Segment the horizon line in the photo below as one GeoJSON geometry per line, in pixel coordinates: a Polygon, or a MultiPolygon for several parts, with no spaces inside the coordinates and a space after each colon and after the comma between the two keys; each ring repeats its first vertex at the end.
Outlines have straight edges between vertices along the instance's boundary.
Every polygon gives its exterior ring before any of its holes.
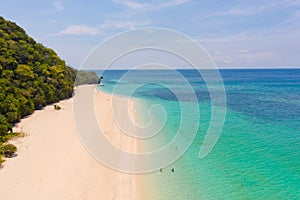
{"type": "Polygon", "coordinates": [[[97,70],[101,71],[111,70],[109,71],[118,70],[130,70],[141,71],[146,70],[144,71],[156,70],[160,70],[164,71],[169,70],[280,70],[299,69],[300,71],[300,67],[284,67],[286,68],[281,67],[269,68],[271,67],[267,67],[265,68],[202,68],[198,69],[194,68],[183,68],[165,69],[158,69],[160,68],[154,69],[150,69],[152,68],[146,69],[141,69],[123,68],[105,69],[77,69],[80,70],[97,70]]]}

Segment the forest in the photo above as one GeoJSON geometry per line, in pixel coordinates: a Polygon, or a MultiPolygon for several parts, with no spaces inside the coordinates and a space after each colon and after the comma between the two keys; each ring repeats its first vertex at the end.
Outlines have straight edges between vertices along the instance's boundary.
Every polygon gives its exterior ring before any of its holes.
{"type": "MultiPolygon", "coordinates": [[[[45,106],[59,101],[68,98],[72,97],[74,83],[78,70],[72,68],[66,65],[65,61],[60,58],[55,51],[42,45],[26,34],[24,30],[15,23],[6,20],[0,16],[0,145],[6,142],[10,137],[13,125],[18,122],[22,118],[30,114],[37,109],[41,109],[45,106]]],[[[97,83],[98,77],[94,72],[84,72],[80,71],[79,74],[81,84],[90,83],[97,83]]],[[[1,155],[1,147],[0,152],[1,155]]]]}

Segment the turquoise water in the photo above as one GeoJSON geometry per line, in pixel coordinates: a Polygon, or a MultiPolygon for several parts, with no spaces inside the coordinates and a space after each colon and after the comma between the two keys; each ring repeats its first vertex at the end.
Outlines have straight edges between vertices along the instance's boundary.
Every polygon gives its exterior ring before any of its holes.
{"type": "MultiPolygon", "coordinates": [[[[201,77],[194,70],[183,70],[179,71],[192,86],[198,99],[191,98],[188,94],[179,100],[174,93],[167,86],[178,89],[175,92],[185,94],[187,87],[169,71],[136,71],[126,78],[120,77],[128,71],[105,71],[103,81],[105,85],[101,90],[117,93],[121,95],[128,95],[130,89],[150,79],[151,83],[137,89],[132,95],[137,99],[138,105],[137,109],[142,125],[151,122],[147,110],[154,105],[160,105],[164,107],[167,118],[165,124],[158,135],[143,142],[144,151],[148,152],[162,147],[172,140],[176,134],[179,127],[188,134],[191,128],[200,120],[199,128],[191,146],[179,159],[170,165],[163,168],[163,172],[153,172],[144,175],[150,197],[158,199],[300,199],[300,85],[300,70],[225,70],[221,71],[227,95],[227,110],[226,119],[221,136],[213,150],[204,159],[199,159],[198,155],[211,118],[211,102],[207,87],[201,77]],[[190,114],[185,116],[184,123],[180,125],[182,107],[190,114]],[[195,106],[199,108],[201,115],[194,115],[195,106]],[[171,172],[171,168],[175,168],[175,173],[171,172]],[[119,89],[115,91],[117,84],[119,89]]],[[[154,108],[151,116],[159,121],[164,120],[164,111],[154,108]]]]}

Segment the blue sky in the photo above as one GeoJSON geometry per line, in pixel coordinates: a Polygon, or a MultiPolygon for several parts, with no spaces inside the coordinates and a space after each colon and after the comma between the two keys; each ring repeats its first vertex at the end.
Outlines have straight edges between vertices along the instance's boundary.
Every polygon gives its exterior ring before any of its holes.
{"type": "Polygon", "coordinates": [[[67,0],[12,0],[1,3],[0,15],[22,26],[26,32],[39,42],[53,49],[71,66],[78,68],[91,50],[98,44],[114,34],[131,29],[145,27],[159,27],[173,29],[181,32],[197,40],[208,52],[214,60],[219,68],[275,68],[300,67],[300,0],[255,0],[251,1],[233,0],[220,1],[214,0],[169,0],[165,1],[159,0],[144,1],[132,0],[91,0],[87,1],[79,0],[75,1],[67,0]]]}

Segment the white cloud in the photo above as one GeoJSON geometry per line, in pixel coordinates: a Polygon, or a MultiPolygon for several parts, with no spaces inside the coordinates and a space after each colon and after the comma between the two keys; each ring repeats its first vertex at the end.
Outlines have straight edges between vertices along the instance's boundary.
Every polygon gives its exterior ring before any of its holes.
{"type": "Polygon", "coordinates": [[[153,7],[156,9],[160,9],[172,7],[187,3],[191,1],[192,0],[170,0],[172,1],[167,1],[162,3],[155,6],[153,7]]]}
{"type": "Polygon", "coordinates": [[[56,11],[60,11],[64,10],[64,7],[61,1],[59,0],[55,0],[53,3],[53,5],[56,11]]]}
{"type": "Polygon", "coordinates": [[[231,8],[228,10],[223,12],[217,13],[214,14],[217,16],[219,16],[234,15],[246,16],[250,15],[257,14],[260,9],[257,8],[257,9],[253,7],[245,8],[240,8],[234,7],[236,8],[231,8]]]}
{"type": "Polygon", "coordinates": [[[129,30],[134,29],[138,27],[145,25],[149,23],[142,22],[128,21],[114,21],[110,20],[105,22],[101,25],[97,26],[76,25],[71,25],[55,34],[54,33],[55,36],[68,35],[97,35],[109,30],[117,29],[125,30],[129,30]]]}
{"type": "Polygon", "coordinates": [[[134,9],[142,9],[148,6],[149,5],[145,3],[141,3],[129,0],[112,0],[116,3],[121,4],[134,9]]]}
{"type": "Polygon", "coordinates": [[[64,7],[61,1],[59,0],[54,0],[56,1],[52,1],[51,7],[50,5],[48,9],[47,7],[48,10],[43,11],[42,10],[41,15],[50,15],[55,13],[60,12],[64,10],[64,7]]]}
{"type": "Polygon", "coordinates": [[[256,1],[258,2],[253,1],[249,1],[249,3],[244,3],[246,2],[241,1],[240,5],[238,4],[233,7],[213,13],[206,17],[226,16],[232,16],[236,15],[241,16],[248,16],[255,15],[272,11],[281,10],[284,8],[292,8],[300,5],[300,1],[298,0],[281,0],[275,1],[264,0],[260,1],[256,1]]]}
{"type": "Polygon", "coordinates": [[[149,23],[143,22],[127,21],[118,21],[111,20],[107,21],[99,27],[102,29],[117,28],[126,30],[130,30],[138,27],[147,25],[149,23]]]}
{"type": "Polygon", "coordinates": [[[205,17],[207,18],[212,17],[229,16],[250,16],[259,14],[265,12],[267,9],[267,7],[262,5],[253,5],[249,6],[238,6],[232,7],[226,10],[214,12],[205,17]]]}
{"type": "Polygon", "coordinates": [[[278,55],[277,52],[269,51],[253,51],[245,50],[241,50],[239,51],[235,51],[217,52],[212,53],[212,58],[218,63],[234,64],[238,65],[245,64],[254,64],[260,62],[272,61],[278,55]]]}
{"type": "Polygon", "coordinates": [[[130,0],[112,0],[116,3],[121,4],[127,7],[138,10],[155,10],[164,9],[180,5],[190,2],[192,0],[173,0],[156,2],[148,3],[142,3],[130,0]]]}
{"type": "Polygon", "coordinates": [[[83,25],[72,25],[66,28],[67,29],[62,30],[56,34],[54,35],[95,35],[99,34],[99,29],[96,27],[87,26],[83,25]]]}
{"type": "Polygon", "coordinates": [[[247,49],[242,49],[238,51],[240,52],[238,53],[249,53],[251,51],[247,49]]]}
{"type": "Polygon", "coordinates": [[[207,50],[218,65],[219,67],[226,68],[258,67],[272,67],[285,66],[294,67],[298,65],[300,59],[297,53],[299,51],[300,31],[292,27],[288,29],[277,30],[277,28],[257,31],[247,31],[236,34],[211,38],[197,39],[207,50]]]}

